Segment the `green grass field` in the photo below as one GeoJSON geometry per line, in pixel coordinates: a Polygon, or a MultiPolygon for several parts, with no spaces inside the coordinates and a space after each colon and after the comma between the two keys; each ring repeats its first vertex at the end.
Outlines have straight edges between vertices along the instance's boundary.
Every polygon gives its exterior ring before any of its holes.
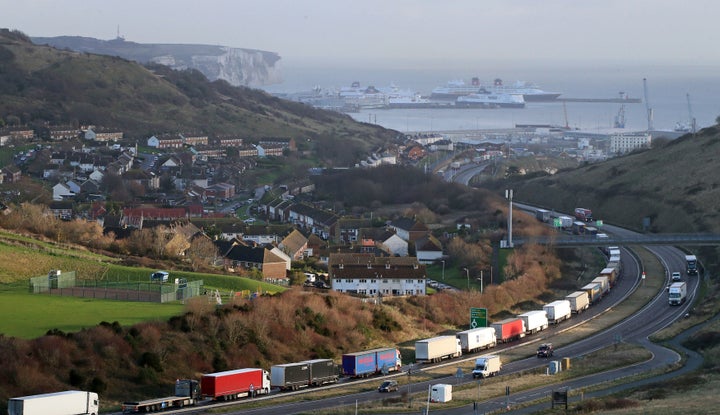
{"type": "Polygon", "coordinates": [[[183,312],[184,305],[176,302],[167,304],[100,300],[69,297],[50,296],[46,294],[32,294],[15,290],[9,290],[3,289],[0,293],[0,313],[3,317],[0,321],[0,333],[6,336],[25,338],[34,338],[44,335],[48,330],[57,329],[66,332],[74,332],[97,325],[104,321],[111,323],[116,321],[124,326],[152,320],[166,320],[183,312]]]}
{"type": "MultiPolygon", "coordinates": [[[[97,283],[101,286],[106,283],[114,285],[138,286],[149,281],[149,276],[153,269],[122,266],[113,263],[114,259],[74,249],[68,249],[5,232],[0,232],[0,314],[0,334],[13,337],[34,338],[44,335],[49,330],[56,329],[66,332],[74,332],[106,322],[111,323],[116,321],[124,327],[146,321],[165,321],[184,312],[185,306],[179,301],[165,304],[52,296],[45,294],[33,294],[29,292],[29,279],[47,274],[52,269],[76,272],[77,284],[91,286],[97,283]]],[[[184,278],[190,281],[202,280],[206,291],[218,290],[224,299],[234,293],[277,293],[283,291],[283,287],[251,279],[228,275],[197,273],[168,270],[171,278],[184,278]]]]}

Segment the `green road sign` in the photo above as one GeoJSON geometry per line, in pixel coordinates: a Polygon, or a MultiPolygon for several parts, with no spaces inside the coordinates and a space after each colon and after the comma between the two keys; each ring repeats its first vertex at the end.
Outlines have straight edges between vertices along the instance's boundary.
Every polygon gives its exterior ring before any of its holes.
{"type": "Polygon", "coordinates": [[[470,328],[472,329],[474,328],[487,327],[487,308],[480,308],[470,307],[470,328]]]}
{"type": "Polygon", "coordinates": [[[596,222],[596,226],[603,226],[603,221],[601,220],[597,220],[596,222]]]}
{"type": "Polygon", "coordinates": [[[557,228],[563,227],[562,226],[562,221],[558,218],[554,218],[553,221],[553,226],[557,228]]]}

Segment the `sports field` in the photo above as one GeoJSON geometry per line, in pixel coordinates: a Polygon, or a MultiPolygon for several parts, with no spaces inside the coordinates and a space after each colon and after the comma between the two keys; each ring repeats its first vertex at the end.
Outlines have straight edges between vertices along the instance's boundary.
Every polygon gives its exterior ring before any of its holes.
{"type": "Polygon", "coordinates": [[[116,321],[124,326],[152,320],[166,320],[183,312],[184,305],[180,303],[168,303],[164,304],[102,300],[69,297],[51,296],[44,294],[29,294],[26,290],[9,289],[3,286],[0,290],[0,332],[6,336],[33,338],[43,335],[49,330],[56,329],[66,332],[73,332],[96,325],[104,321],[111,323],[116,321]]]}

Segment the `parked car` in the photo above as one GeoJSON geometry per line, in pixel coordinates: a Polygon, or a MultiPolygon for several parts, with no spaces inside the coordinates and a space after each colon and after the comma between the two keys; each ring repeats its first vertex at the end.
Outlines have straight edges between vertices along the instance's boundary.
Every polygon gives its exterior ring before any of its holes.
{"type": "Polygon", "coordinates": [[[399,387],[398,382],[393,380],[387,380],[389,381],[384,381],[378,388],[379,393],[380,392],[388,392],[397,391],[399,387]]]}

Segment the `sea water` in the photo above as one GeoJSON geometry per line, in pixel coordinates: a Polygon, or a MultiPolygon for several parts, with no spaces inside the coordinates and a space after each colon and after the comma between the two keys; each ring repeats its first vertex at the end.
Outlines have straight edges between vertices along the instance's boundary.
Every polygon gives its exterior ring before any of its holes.
{"type": "Polygon", "coordinates": [[[623,106],[625,121],[625,129],[629,131],[645,131],[648,127],[648,105],[652,113],[652,127],[657,130],[673,130],[677,123],[689,123],[692,114],[698,128],[714,125],[720,111],[720,68],[688,65],[580,65],[565,65],[525,66],[521,68],[480,70],[432,68],[388,69],[357,66],[345,67],[311,66],[286,66],[282,68],[283,83],[263,88],[272,93],[308,91],[315,87],[331,91],[358,81],[363,86],[386,87],[392,85],[428,96],[434,87],[443,85],[451,80],[462,79],[468,84],[472,77],[479,77],[484,84],[491,83],[496,78],[501,78],[506,86],[521,80],[536,84],[545,91],[562,93],[561,98],[619,98],[621,92],[630,98],[641,99],[640,103],[530,102],[522,109],[365,109],[349,115],[358,121],[376,124],[402,132],[467,130],[511,128],[518,124],[548,124],[586,130],[602,130],[611,128],[623,106]]]}

